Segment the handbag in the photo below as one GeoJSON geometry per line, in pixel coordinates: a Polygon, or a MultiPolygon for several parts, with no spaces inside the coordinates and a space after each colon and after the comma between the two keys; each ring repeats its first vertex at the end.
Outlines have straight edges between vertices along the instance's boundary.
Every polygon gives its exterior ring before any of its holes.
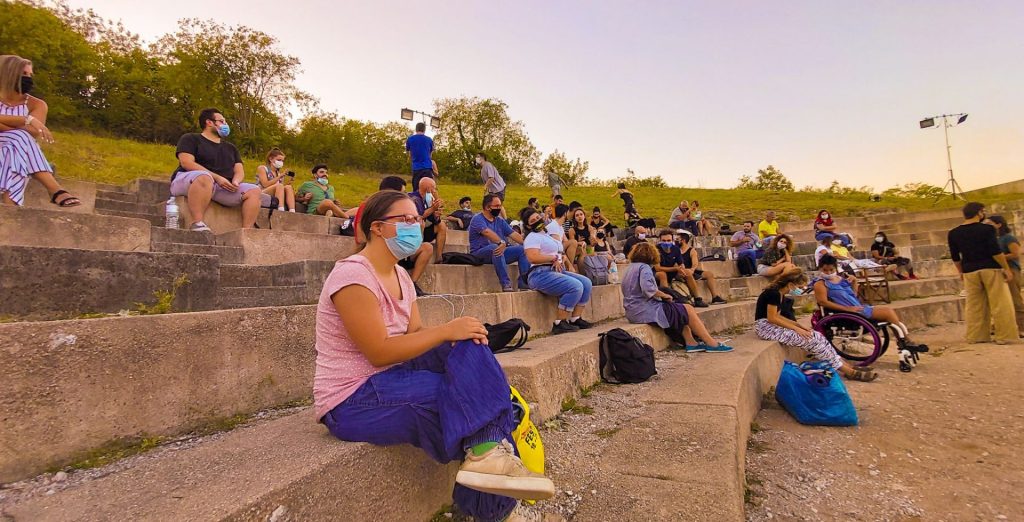
{"type": "Polygon", "coordinates": [[[827,363],[816,361],[808,361],[799,365],[785,360],[776,388],[776,399],[800,424],[834,426],[853,426],[858,424],[857,412],[839,374],[827,363]]]}

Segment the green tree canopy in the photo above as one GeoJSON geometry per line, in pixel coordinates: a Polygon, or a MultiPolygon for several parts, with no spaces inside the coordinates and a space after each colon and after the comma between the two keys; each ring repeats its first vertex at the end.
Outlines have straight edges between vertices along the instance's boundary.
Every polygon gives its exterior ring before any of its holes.
{"type": "Polygon", "coordinates": [[[485,153],[491,163],[495,165],[506,181],[513,182],[528,180],[537,167],[540,159],[540,154],[529,138],[522,122],[512,120],[507,111],[507,104],[495,98],[460,97],[435,100],[434,105],[435,115],[441,118],[441,126],[435,137],[437,152],[435,158],[443,174],[461,181],[472,181],[478,179],[473,161],[474,155],[479,152],[485,153]]]}
{"type": "Polygon", "coordinates": [[[748,176],[742,176],[736,188],[741,189],[761,190],[777,192],[788,191],[794,191],[796,187],[782,173],[770,164],[767,168],[758,170],[757,176],[752,179],[748,176]]]}

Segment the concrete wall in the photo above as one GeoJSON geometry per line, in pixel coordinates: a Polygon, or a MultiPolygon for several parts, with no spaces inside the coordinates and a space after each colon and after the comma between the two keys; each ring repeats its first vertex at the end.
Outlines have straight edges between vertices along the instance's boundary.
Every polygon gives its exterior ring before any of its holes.
{"type": "Polygon", "coordinates": [[[62,210],[46,210],[24,207],[0,206],[0,245],[66,248],[144,252],[149,252],[151,241],[150,224],[147,220],[100,215],[73,213],[62,210]]]}
{"type": "Polygon", "coordinates": [[[982,198],[986,196],[1012,194],[1024,194],[1024,179],[1005,183],[982,188],[966,192],[965,195],[968,199],[975,198],[982,198]]]}
{"type": "Polygon", "coordinates": [[[244,264],[261,265],[273,265],[307,260],[336,261],[355,253],[356,245],[353,238],[346,237],[262,229],[239,229],[217,235],[217,243],[226,246],[236,246],[244,249],[244,264]]]}
{"type": "Polygon", "coordinates": [[[27,207],[66,212],[85,214],[92,214],[95,208],[96,190],[96,184],[70,179],[57,179],[63,189],[78,198],[83,203],[75,207],[59,207],[51,203],[50,196],[43,185],[33,177],[26,188],[24,205],[27,207]]]}
{"type": "Polygon", "coordinates": [[[217,304],[219,262],[217,257],[197,255],[26,247],[0,247],[0,266],[5,267],[0,282],[0,294],[15,298],[0,300],[0,313],[26,318],[49,318],[55,315],[75,315],[83,313],[110,312],[135,308],[135,303],[153,304],[155,290],[169,290],[177,276],[186,275],[189,282],[178,290],[174,306],[176,311],[193,311],[214,309],[217,304]]]}

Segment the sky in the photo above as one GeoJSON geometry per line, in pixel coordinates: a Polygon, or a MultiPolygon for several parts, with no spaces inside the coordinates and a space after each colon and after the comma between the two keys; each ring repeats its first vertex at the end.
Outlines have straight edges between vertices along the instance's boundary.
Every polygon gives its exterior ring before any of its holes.
{"type": "Polygon", "coordinates": [[[297,86],[319,98],[321,107],[346,117],[380,122],[397,120],[402,107],[429,111],[435,98],[462,96],[495,97],[507,102],[511,118],[523,121],[534,144],[545,154],[556,149],[590,162],[590,176],[606,179],[625,175],[627,167],[640,176],[662,175],[672,186],[727,188],[771,163],[798,186],[828,186],[834,179],[847,186],[870,185],[880,190],[913,181],[942,186],[948,177],[942,129],[920,130],[917,121],[933,115],[967,112],[966,123],[950,130],[954,174],[965,190],[1024,178],[1024,95],[1024,36],[1024,2],[1016,1],[736,1],[467,1],[413,2],[386,0],[199,1],[69,0],[73,7],[90,7],[103,17],[119,20],[148,42],[175,30],[178,18],[197,17],[256,28],[278,37],[280,48],[303,62],[297,86]]]}

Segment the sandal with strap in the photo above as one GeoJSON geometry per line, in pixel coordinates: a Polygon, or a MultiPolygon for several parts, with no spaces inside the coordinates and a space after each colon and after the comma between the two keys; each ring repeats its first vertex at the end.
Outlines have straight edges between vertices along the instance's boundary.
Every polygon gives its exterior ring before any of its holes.
{"type": "Polygon", "coordinates": [[[855,369],[853,376],[849,379],[864,382],[870,382],[877,379],[878,375],[875,371],[860,371],[859,369],[855,369]]]}
{"type": "Polygon", "coordinates": [[[51,197],[51,203],[52,203],[60,207],[72,207],[80,205],[81,201],[76,197],[72,195],[65,190],[62,189],[55,192],[51,197]],[[58,203],[57,199],[61,194],[68,195],[58,203]]]}

